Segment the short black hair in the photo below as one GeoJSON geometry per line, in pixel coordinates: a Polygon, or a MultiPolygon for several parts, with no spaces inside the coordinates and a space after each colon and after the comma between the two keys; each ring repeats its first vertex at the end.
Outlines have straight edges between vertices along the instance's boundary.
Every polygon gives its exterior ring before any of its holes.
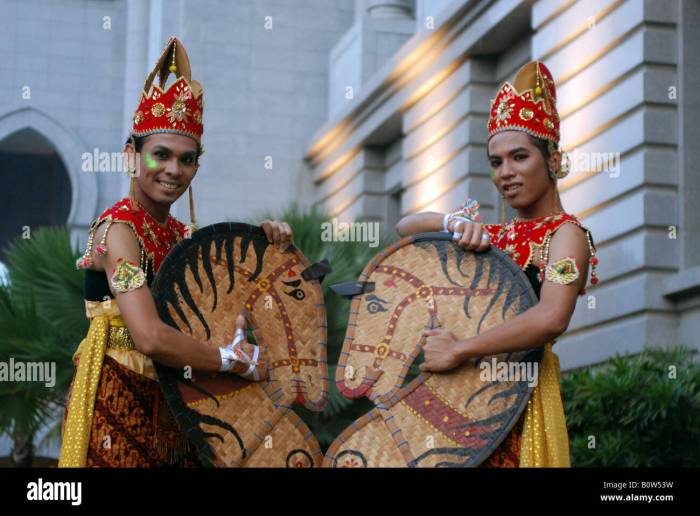
{"type": "Polygon", "coordinates": [[[550,156],[549,145],[549,141],[544,139],[538,138],[528,134],[530,140],[540,151],[544,158],[545,164],[548,164],[550,156]]]}
{"type": "MultiPolygon", "coordinates": [[[[549,141],[545,139],[535,137],[531,135],[526,133],[530,140],[532,144],[538,148],[542,155],[546,164],[548,164],[550,156],[549,141]]],[[[491,159],[488,150],[488,143],[487,145],[487,158],[491,159]]]]}
{"type": "MultiPolygon", "coordinates": [[[[140,152],[146,139],[150,135],[142,136],[136,136],[130,135],[126,141],[125,144],[133,143],[136,153],[140,152]]],[[[201,154],[201,145],[198,144],[197,147],[195,163],[199,166],[199,158],[201,154]]]]}

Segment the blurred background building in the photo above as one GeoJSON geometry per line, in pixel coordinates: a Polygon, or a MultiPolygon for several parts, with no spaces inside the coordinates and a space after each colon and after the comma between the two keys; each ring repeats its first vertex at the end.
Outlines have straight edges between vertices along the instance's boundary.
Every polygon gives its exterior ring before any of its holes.
{"type": "MultiPolygon", "coordinates": [[[[700,5],[694,0],[31,0],[0,0],[0,203],[8,213],[0,222],[0,248],[27,227],[66,224],[83,242],[89,222],[128,191],[123,173],[82,171],[83,153],[122,151],[143,82],[170,34],[180,36],[188,51],[195,77],[205,88],[205,154],[194,187],[199,223],[245,219],[296,202],[307,207],[317,203],[339,220],[374,219],[389,233],[402,215],[428,210],[449,211],[469,196],[479,199],[486,222],[498,222],[499,197],[491,182],[486,154],[486,123],[490,102],[500,84],[531,58],[544,61],[557,79],[563,148],[584,161],[559,185],[564,207],[591,229],[599,250],[601,282],[581,299],[566,336],[555,346],[565,369],[602,361],[613,354],[678,343],[700,348],[700,74],[700,5]],[[615,171],[595,159],[606,156],[620,159],[615,171]]],[[[173,214],[187,222],[187,203],[179,200],[173,214]]]]}

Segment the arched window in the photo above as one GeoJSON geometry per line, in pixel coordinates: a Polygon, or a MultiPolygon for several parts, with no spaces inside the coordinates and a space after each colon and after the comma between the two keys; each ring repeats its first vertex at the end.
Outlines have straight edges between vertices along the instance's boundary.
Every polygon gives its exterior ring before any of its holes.
{"type": "Polygon", "coordinates": [[[10,134],[0,141],[0,206],[5,214],[0,219],[0,261],[4,261],[4,252],[7,245],[11,240],[21,235],[26,227],[33,231],[42,226],[61,226],[67,224],[71,205],[71,185],[66,167],[51,142],[34,129],[24,128],[10,134]]]}

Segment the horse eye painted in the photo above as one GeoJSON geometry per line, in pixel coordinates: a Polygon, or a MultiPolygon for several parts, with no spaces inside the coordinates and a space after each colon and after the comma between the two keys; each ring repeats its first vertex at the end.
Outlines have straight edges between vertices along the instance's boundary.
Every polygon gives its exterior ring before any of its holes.
{"type": "Polygon", "coordinates": [[[367,308],[368,312],[370,313],[385,312],[386,310],[382,305],[378,303],[373,301],[373,302],[368,303],[367,308]]]}
{"type": "Polygon", "coordinates": [[[385,312],[387,311],[384,306],[387,302],[378,297],[374,295],[370,294],[366,298],[368,302],[367,307],[368,312],[372,314],[380,312],[385,312]]]}
{"type": "Polygon", "coordinates": [[[289,292],[285,292],[285,294],[296,299],[300,301],[305,299],[305,294],[303,290],[298,288],[289,292]]]}

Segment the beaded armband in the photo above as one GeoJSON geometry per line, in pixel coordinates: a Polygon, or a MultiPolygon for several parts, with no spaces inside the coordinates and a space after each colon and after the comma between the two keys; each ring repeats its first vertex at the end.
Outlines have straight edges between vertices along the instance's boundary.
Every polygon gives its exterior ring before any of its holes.
{"type": "Polygon", "coordinates": [[[566,257],[547,265],[545,269],[545,278],[551,282],[563,285],[570,284],[579,278],[580,274],[579,270],[573,257],[566,257]]]}
{"type": "MultiPolygon", "coordinates": [[[[76,269],[86,269],[92,266],[93,262],[92,254],[93,246],[94,234],[99,224],[99,221],[89,231],[86,249],[84,253],[76,262],[76,269]]],[[[109,229],[113,222],[110,219],[107,223],[105,231],[101,240],[94,248],[95,253],[99,256],[104,256],[107,252],[106,240],[109,229]]]]}
{"type": "MultiPolygon", "coordinates": [[[[561,283],[558,281],[553,281],[550,277],[561,280],[569,276],[562,276],[562,274],[573,274],[574,270],[577,278],[579,273],[577,266],[572,258],[568,257],[551,264],[547,265],[541,265],[538,277],[540,281],[544,281],[545,278],[556,283],[561,283]],[[563,262],[568,259],[571,260],[573,267],[569,267],[563,262]],[[562,269],[566,269],[564,273],[557,272],[562,269]],[[550,267],[556,267],[550,273],[550,267]]],[[[579,225],[585,233],[590,255],[589,261],[591,270],[590,277],[590,283],[595,286],[599,281],[596,269],[598,262],[596,255],[597,250],[592,240],[591,234],[589,230],[579,225]]],[[[543,263],[547,264],[549,259],[549,251],[552,234],[548,234],[543,243],[543,249],[542,253],[543,263]]],[[[586,294],[586,288],[582,288],[580,294],[586,294]]],[[[574,277],[569,283],[575,279],[574,277]]]]}
{"type": "Polygon", "coordinates": [[[116,293],[123,293],[135,290],[143,286],[145,282],[145,272],[134,262],[123,258],[119,258],[116,265],[114,272],[111,278],[111,285],[116,293]]]}

